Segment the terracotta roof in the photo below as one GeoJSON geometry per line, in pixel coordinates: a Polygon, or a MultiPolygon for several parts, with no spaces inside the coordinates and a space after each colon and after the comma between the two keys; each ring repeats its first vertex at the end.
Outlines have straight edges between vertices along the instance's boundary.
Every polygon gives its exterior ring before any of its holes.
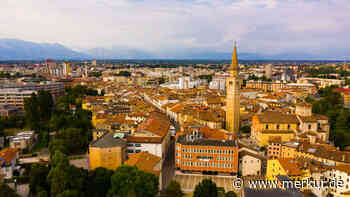
{"type": "Polygon", "coordinates": [[[129,159],[123,164],[131,166],[135,166],[139,169],[144,171],[158,175],[160,174],[160,165],[161,158],[155,155],[151,154],[147,152],[142,152],[134,154],[133,154],[129,156],[129,159]],[[159,168],[159,169],[156,169],[158,164],[159,168]]]}
{"type": "Polygon", "coordinates": [[[290,130],[265,130],[261,131],[261,133],[266,134],[285,134],[294,133],[294,131],[290,130]]]}
{"type": "Polygon", "coordinates": [[[329,168],[344,172],[349,173],[350,173],[350,165],[339,165],[337,166],[333,166],[329,168]]]}
{"type": "Polygon", "coordinates": [[[166,115],[163,114],[155,111],[151,113],[149,117],[145,120],[138,126],[137,130],[141,131],[143,130],[151,132],[161,137],[162,137],[166,136],[168,131],[170,127],[170,122],[166,115]]]}
{"type": "Polygon", "coordinates": [[[313,123],[317,122],[318,118],[317,120],[317,116],[298,116],[302,122],[313,123]]]}
{"type": "Polygon", "coordinates": [[[271,143],[276,143],[281,144],[282,140],[282,137],[280,136],[270,136],[268,140],[270,144],[271,143]]]}
{"type": "Polygon", "coordinates": [[[336,88],[332,90],[338,92],[345,94],[350,94],[350,88],[336,88]]]}
{"type": "Polygon", "coordinates": [[[256,115],[258,118],[260,123],[287,123],[296,124],[299,122],[296,116],[297,115],[289,114],[284,114],[280,112],[276,112],[268,111],[261,114],[256,115]]]}
{"type": "Polygon", "coordinates": [[[19,152],[15,149],[9,148],[5,148],[0,151],[0,166],[4,165],[4,160],[6,165],[7,164],[11,163],[13,159],[17,156],[17,152],[19,152]]]}
{"type": "Polygon", "coordinates": [[[280,158],[278,160],[280,164],[283,168],[289,177],[290,176],[295,176],[302,175],[303,173],[300,168],[296,165],[297,161],[295,159],[289,158],[280,158]]]}
{"type": "Polygon", "coordinates": [[[300,102],[295,105],[297,106],[303,106],[312,107],[312,104],[311,104],[307,102],[300,102]]]}
{"type": "Polygon", "coordinates": [[[127,138],[126,136],[127,142],[142,143],[161,143],[163,139],[162,137],[141,137],[131,136],[127,136],[127,138]]]}

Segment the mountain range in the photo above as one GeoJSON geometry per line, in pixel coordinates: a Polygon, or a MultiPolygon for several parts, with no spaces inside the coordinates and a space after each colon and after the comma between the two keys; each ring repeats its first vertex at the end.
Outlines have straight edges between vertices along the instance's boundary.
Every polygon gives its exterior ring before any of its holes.
{"type": "MultiPolygon", "coordinates": [[[[38,43],[14,39],[0,39],[0,60],[43,60],[49,58],[59,60],[68,60],[99,59],[196,59],[229,60],[232,56],[232,52],[221,52],[199,49],[184,49],[175,51],[151,52],[139,49],[135,49],[115,46],[109,49],[103,48],[95,48],[83,51],[76,51],[57,43],[38,43]]],[[[255,53],[239,52],[239,58],[243,60],[297,60],[295,59],[303,60],[322,59],[315,55],[300,52],[288,53],[284,53],[271,55],[255,53]]],[[[329,59],[334,59],[338,57],[332,57],[329,59]]]]}

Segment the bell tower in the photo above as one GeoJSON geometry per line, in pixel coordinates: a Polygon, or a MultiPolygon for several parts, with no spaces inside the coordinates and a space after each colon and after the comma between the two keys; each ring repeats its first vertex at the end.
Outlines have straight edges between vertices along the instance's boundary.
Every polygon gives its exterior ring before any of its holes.
{"type": "Polygon", "coordinates": [[[230,72],[230,76],[226,79],[226,130],[227,130],[233,133],[238,134],[239,132],[240,110],[240,87],[239,72],[239,68],[237,54],[237,48],[236,43],[235,41],[234,48],[232,58],[232,59],[229,72],[230,72]]]}

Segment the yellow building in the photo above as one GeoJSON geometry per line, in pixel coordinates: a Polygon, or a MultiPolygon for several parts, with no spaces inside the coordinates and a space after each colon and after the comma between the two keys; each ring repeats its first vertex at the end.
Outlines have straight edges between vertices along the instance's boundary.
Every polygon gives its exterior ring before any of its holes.
{"type": "Polygon", "coordinates": [[[257,142],[259,146],[264,146],[268,145],[270,139],[272,138],[281,137],[281,142],[287,142],[291,140],[295,137],[295,131],[297,130],[299,121],[295,115],[289,114],[284,114],[280,112],[263,112],[265,113],[258,114],[253,116],[252,121],[251,137],[257,142]]]}
{"type": "Polygon", "coordinates": [[[346,108],[350,108],[350,88],[335,88],[334,91],[338,92],[341,94],[343,101],[345,109],[346,108]]]}
{"type": "Polygon", "coordinates": [[[297,149],[299,144],[295,142],[288,142],[281,145],[281,152],[280,157],[283,158],[295,158],[297,155],[297,149]]]}
{"type": "Polygon", "coordinates": [[[90,169],[93,170],[99,167],[103,167],[111,170],[115,170],[118,167],[123,164],[123,163],[126,159],[126,140],[122,139],[120,139],[120,136],[115,136],[117,135],[112,133],[108,133],[96,140],[91,143],[89,149],[89,153],[90,169]]]}
{"type": "Polygon", "coordinates": [[[239,133],[239,129],[240,109],[240,82],[238,74],[239,72],[239,68],[237,54],[237,48],[235,43],[230,70],[230,75],[226,80],[226,129],[231,132],[235,133],[239,133]]]}
{"type": "Polygon", "coordinates": [[[276,180],[276,176],[280,175],[284,175],[287,176],[292,180],[302,180],[310,176],[309,170],[305,170],[301,168],[299,162],[298,164],[298,160],[291,158],[279,158],[281,159],[272,160],[268,160],[267,163],[266,178],[269,180],[276,180]]]}

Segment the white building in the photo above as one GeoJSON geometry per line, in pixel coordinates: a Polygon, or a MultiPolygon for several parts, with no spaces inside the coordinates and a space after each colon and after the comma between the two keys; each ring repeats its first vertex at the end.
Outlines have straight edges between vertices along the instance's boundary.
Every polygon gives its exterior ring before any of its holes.
{"type": "Polygon", "coordinates": [[[215,89],[225,91],[226,89],[226,79],[224,78],[214,78],[209,84],[209,88],[211,89],[215,89]]]}

